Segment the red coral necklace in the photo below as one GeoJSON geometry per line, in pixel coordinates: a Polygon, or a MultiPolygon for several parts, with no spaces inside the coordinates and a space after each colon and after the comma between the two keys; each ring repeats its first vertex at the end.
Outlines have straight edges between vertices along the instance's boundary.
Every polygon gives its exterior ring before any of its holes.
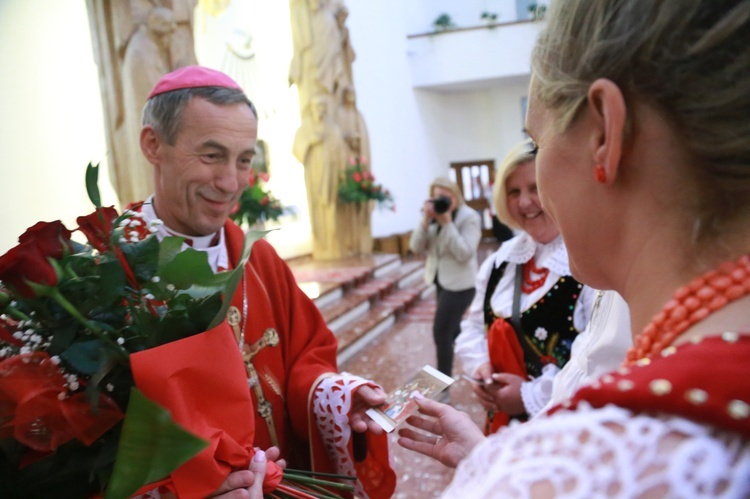
{"type": "Polygon", "coordinates": [[[677,289],[673,297],[652,320],[635,340],[634,345],[627,353],[623,366],[628,366],[645,357],[650,357],[667,347],[686,330],[729,303],[750,293],[750,255],[744,255],[734,262],[727,262],[695,279],[688,284],[677,289]]]}
{"type": "Polygon", "coordinates": [[[541,287],[544,283],[549,273],[549,268],[539,268],[534,265],[534,257],[530,260],[522,265],[523,272],[522,291],[528,294],[541,287]],[[536,275],[539,277],[534,278],[532,277],[536,275]]]}

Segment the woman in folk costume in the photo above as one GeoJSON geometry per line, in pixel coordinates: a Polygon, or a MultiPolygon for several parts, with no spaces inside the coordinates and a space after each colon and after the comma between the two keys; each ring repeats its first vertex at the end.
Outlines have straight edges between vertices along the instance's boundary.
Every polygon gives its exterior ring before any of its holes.
{"type": "Polygon", "coordinates": [[[536,144],[539,188],[546,212],[555,219],[566,242],[574,275],[586,284],[619,292],[629,305],[634,344],[620,368],[577,392],[570,401],[523,425],[513,425],[485,439],[467,416],[447,406],[430,401],[418,401],[422,412],[438,419],[412,418],[410,422],[433,435],[404,430],[402,444],[453,465],[461,462],[445,497],[704,497],[745,498],[750,496],[750,118],[750,0],[553,0],[534,54],[526,129],[536,144]]]}
{"type": "Polygon", "coordinates": [[[566,248],[555,224],[542,207],[537,194],[534,157],[530,141],[525,141],[512,149],[501,163],[493,190],[493,201],[500,220],[521,233],[507,241],[481,265],[476,282],[476,294],[467,318],[461,325],[461,333],[456,342],[456,352],[466,373],[478,381],[471,386],[488,413],[486,433],[493,433],[508,423],[509,417],[524,420],[540,411],[551,398],[553,377],[569,359],[573,341],[589,320],[595,292],[571,277],[566,248]]]}

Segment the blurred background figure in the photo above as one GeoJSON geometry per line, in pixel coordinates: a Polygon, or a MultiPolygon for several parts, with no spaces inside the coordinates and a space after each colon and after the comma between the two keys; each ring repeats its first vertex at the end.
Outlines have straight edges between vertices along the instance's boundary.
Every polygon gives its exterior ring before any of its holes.
{"type": "Polygon", "coordinates": [[[426,254],[425,279],[426,283],[435,283],[437,290],[437,307],[433,325],[433,336],[437,352],[437,369],[451,377],[452,371],[454,342],[460,331],[460,322],[475,293],[474,284],[477,268],[477,250],[481,237],[481,220],[479,214],[467,206],[457,185],[447,178],[437,177],[429,187],[428,199],[422,204],[422,219],[411,235],[410,248],[415,254],[426,254]]]}
{"type": "Polygon", "coordinates": [[[508,423],[509,417],[525,420],[539,412],[550,401],[554,377],[570,358],[572,343],[588,322],[595,295],[594,291],[571,277],[566,248],[554,222],[543,210],[537,192],[535,161],[529,140],[514,147],[505,157],[498,170],[493,192],[493,202],[500,221],[521,233],[507,241],[481,265],[476,282],[476,294],[469,310],[469,316],[461,325],[461,333],[456,342],[456,353],[466,374],[478,381],[471,385],[488,414],[485,433],[490,434],[508,423]]]}

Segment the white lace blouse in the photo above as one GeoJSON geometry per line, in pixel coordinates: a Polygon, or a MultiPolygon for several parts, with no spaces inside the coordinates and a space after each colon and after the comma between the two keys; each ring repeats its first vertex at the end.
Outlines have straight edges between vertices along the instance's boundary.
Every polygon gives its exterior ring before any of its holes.
{"type": "MultiPolygon", "coordinates": [[[[467,317],[461,324],[461,333],[456,340],[455,353],[465,373],[472,376],[480,365],[489,361],[486,331],[484,323],[484,299],[490,275],[494,266],[506,261],[512,264],[523,264],[534,258],[537,266],[547,268],[550,272],[542,286],[530,293],[521,294],[520,308],[521,312],[529,309],[540,299],[544,297],[562,276],[570,276],[567,250],[560,236],[548,244],[538,244],[526,232],[521,234],[506,242],[483,262],[479,269],[476,281],[476,294],[470,306],[467,317]]],[[[552,392],[552,383],[559,370],[557,366],[550,364],[544,368],[541,376],[522,384],[521,391],[523,402],[528,414],[535,415],[549,402],[552,392]]],[[[515,265],[509,265],[503,274],[490,300],[490,304],[498,317],[510,317],[512,312],[515,272],[515,265]]],[[[596,291],[588,286],[584,286],[574,311],[573,323],[577,330],[583,331],[590,319],[596,291]]]]}
{"type": "Polygon", "coordinates": [[[543,416],[525,424],[512,423],[487,439],[462,461],[450,485],[443,494],[443,498],[529,498],[544,497],[567,498],[633,497],[686,498],[750,498],[750,443],[738,434],[695,423],[681,417],[638,414],[611,404],[596,410],[582,402],[575,411],[560,411],[550,416],[543,416]]]}

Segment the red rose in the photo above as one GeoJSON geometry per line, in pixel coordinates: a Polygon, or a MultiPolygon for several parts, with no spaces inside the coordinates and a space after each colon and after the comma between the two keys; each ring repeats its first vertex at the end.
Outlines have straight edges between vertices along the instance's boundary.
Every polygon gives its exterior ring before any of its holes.
{"type": "Polygon", "coordinates": [[[78,228],[87,238],[90,244],[99,251],[102,252],[106,250],[110,243],[111,235],[113,227],[113,221],[117,218],[118,214],[114,207],[109,207],[99,208],[91,214],[77,218],[78,228]]]}
{"type": "Polygon", "coordinates": [[[39,222],[26,230],[27,231],[18,238],[21,245],[29,245],[37,248],[43,256],[60,259],[66,250],[71,251],[72,247],[70,240],[71,236],[71,232],[59,220],[51,222],[39,222]]]}
{"type": "Polygon", "coordinates": [[[260,200],[260,204],[263,206],[267,206],[270,201],[267,195],[260,200]]]}
{"type": "Polygon", "coordinates": [[[55,270],[45,256],[41,252],[38,247],[27,244],[21,244],[13,248],[0,258],[0,281],[12,288],[24,297],[31,298],[36,296],[35,291],[27,284],[27,280],[34,283],[53,287],[57,282],[58,278],[55,270]]]}
{"type": "Polygon", "coordinates": [[[354,172],[352,176],[353,180],[358,183],[362,180],[362,177],[360,173],[358,172],[354,172]]]}

